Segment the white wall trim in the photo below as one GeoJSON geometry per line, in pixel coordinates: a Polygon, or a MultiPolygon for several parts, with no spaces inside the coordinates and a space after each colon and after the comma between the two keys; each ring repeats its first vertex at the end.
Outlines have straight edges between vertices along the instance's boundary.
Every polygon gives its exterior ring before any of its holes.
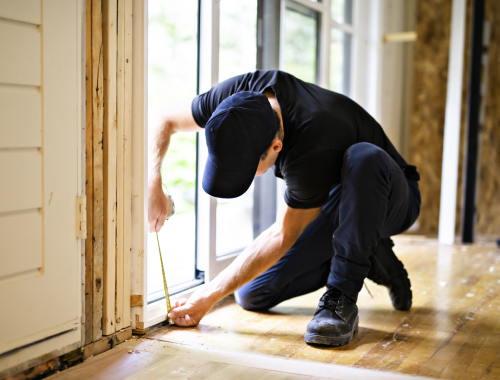
{"type": "Polygon", "coordinates": [[[0,378],[12,376],[37,365],[58,357],[76,349],[82,346],[80,341],[82,333],[79,326],[71,331],[37,343],[14,351],[0,358],[0,378]],[[78,341],[77,344],[73,342],[78,341]]]}
{"type": "MultiPolygon", "coordinates": [[[[208,155],[208,151],[205,138],[205,132],[201,131],[198,137],[198,210],[197,220],[198,226],[197,247],[198,269],[205,271],[205,281],[208,282],[214,278],[222,270],[216,266],[216,223],[217,199],[205,193],[202,187],[202,182],[205,165],[208,155]]],[[[201,15],[200,26],[200,71],[199,82],[200,93],[206,92],[219,82],[219,53],[220,11],[220,1],[216,0],[202,0],[200,13],[201,15]]]]}
{"type": "Polygon", "coordinates": [[[464,45],[466,14],[466,0],[454,0],[452,6],[452,13],[450,47],[448,70],[448,76],[443,151],[440,208],[439,231],[439,242],[443,244],[453,245],[455,238],[455,227],[458,173],[460,134],[463,67],[464,45]]]}

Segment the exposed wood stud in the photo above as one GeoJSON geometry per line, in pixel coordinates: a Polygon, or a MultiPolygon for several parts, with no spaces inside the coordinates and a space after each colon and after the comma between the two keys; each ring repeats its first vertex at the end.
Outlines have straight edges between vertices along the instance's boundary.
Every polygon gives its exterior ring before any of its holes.
{"type": "MultiPolygon", "coordinates": [[[[144,128],[146,124],[144,101],[147,95],[145,89],[146,65],[145,35],[147,22],[145,16],[146,6],[145,2],[133,1],[133,36],[132,40],[133,52],[133,69],[132,78],[133,82],[132,105],[132,116],[133,124],[131,140],[132,152],[131,168],[132,172],[132,195],[131,252],[131,293],[145,295],[145,251],[146,235],[143,227],[146,221],[143,209],[145,198],[145,185],[147,180],[145,176],[146,138],[144,128]]],[[[131,311],[135,314],[139,314],[140,318],[147,317],[145,307],[136,307],[131,311]]],[[[136,327],[134,322],[131,327],[136,327]]]]}
{"type": "Polygon", "coordinates": [[[117,130],[116,143],[117,147],[116,158],[116,165],[117,175],[116,179],[117,189],[117,211],[116,262],[116,312],[117,328],[123,328],[124,299],[123,295],[124,267],[124,248],[123,244],[124,222],[124,119],[125,109],[124,56],[125,18],[124,0],[118,0],[118,29],[117,72],[117,130]]]}
{"type": "Polygon", "coordinates": [[[87,199],[87,238],[85,242],[85,321],[84,329],[85,327],[84,344],[86,345],[92,342],[93,287],[93,253],[93,171],[93,119],[92,114],[93,104],[92,100],[93,96],[92,85],[92,20],[92,0],[86,0],[86,97],[86,150],[85,154],[86,164],[86,184],[85,188],[87,199]]]}
{"type": "Polygon", "coordinates": [[[102,337],[102,317],[103,295],[102,283],[103,273],[103,256],[104,240],[103,229],[104,215],[103,172],[103,62],[102,39],[102,23],[101,0],[92,0],[92,93],[93,113],[92,117],[93,129],[93,232],[93,326],[92,341],[99,341],[102,337]]]}
{"type": "Polygon", "coordinates": [[[104,123],[104,200],[105,204],[104,223],[104,291],[103,314],[103,335],[113,334],[116,330],[120,330],[122,326],[115,326],[115,275],[116,269],[115,265],[116,219],[116,126],[117,122],[116,107],[116,59],[117,39],[116,35],[117,21],[116,17],[117,5],[115,0],[103,0],[103,45],[105,58],[104,71],[104,94],[105,98],[104,123]]]}
{"type": "Polygon", "coordinates": [[[132,16],[132,0],[125,0],[125,45],[124,49],[125,55],[125,118],[124,132],[125,134],[124,141],[124,200],[124,241],[123,245],[124,253],[124,279],[123,288],[124,308],[123,323],[124,327],[130,326],[131,286],[131,237],[132,217],[131,219],[132,185],[131,173],[132,163],[131,140],[132,134],[132,95],[133,91],[132,84],[132,25],[133,21],[132,16]]]}

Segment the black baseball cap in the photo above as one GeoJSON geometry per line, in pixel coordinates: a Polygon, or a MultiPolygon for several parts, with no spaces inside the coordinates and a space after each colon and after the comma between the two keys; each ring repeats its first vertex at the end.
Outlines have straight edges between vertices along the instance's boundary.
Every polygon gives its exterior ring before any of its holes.
{"type": "Polygon", "coordinates": [[[248,190],[255,176],[261,156],[269,147],[277,132],[277,124],[273,110],[266,96],[259,92],[243,91],[235,94],[222,101],[208,121],[205,127],[205,131],[208,153],[202,184],[204,191],[210,195],[220,198],[235,198],[240,196],[248,190]]]}

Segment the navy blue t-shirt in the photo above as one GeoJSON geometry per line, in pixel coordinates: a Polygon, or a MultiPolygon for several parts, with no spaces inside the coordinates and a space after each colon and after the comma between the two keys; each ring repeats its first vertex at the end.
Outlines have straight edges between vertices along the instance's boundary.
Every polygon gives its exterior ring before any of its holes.
{"type": "Polygon", "coordinates": [[[207,92],[196,97],[192,103],[192,114],[199,127],[204,127],[214,111],[223,100],[235,93],[242,91],[254,91],[262,93],[267,90],[273,90],[281,108],[284,130],[283,148],[279,155],[274,167],[275,175],[285,180],[287,187],[285,194],[285,201],[291,208],[306,209],[319,207],[325,204],[331,189],[339,183],[344,154],[349,147],[356,143],[365,142],[371,143],[385,150],[405,172],[407,178],[418,181],[420,179],[415,167],[407,164],[394,147],[379,124],[360,106],[348,97],[303,81],[283,71],[271,70],[249,73],[231,78],[215,86],[207,92]]]}

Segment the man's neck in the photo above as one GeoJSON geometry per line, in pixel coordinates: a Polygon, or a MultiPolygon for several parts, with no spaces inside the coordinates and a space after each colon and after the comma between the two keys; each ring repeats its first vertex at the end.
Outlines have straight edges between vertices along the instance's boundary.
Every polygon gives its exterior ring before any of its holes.
{"type": "Polygon", "coordinates": [[[285,134],[284,127],[281,109],[278,101],[273,91],[264,91],[264,94],[268,99],[272,108],[276,111],[280,119],[280,125],[282,133],[282,142],[284,139],[285,134]]]}

